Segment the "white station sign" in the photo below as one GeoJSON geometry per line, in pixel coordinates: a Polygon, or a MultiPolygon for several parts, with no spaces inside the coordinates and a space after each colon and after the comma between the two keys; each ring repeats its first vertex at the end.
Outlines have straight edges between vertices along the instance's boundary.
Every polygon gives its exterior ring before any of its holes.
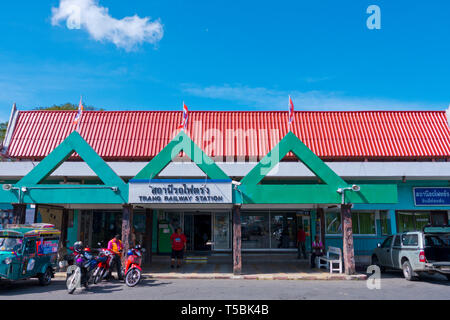
{"type": "Polygon", "coordinates": [[[129,203],[138,204],[162,204],[225,204],[232,203],[232,187],[231,180],[152,180],[131,180],[129,183],[129,203]]]}

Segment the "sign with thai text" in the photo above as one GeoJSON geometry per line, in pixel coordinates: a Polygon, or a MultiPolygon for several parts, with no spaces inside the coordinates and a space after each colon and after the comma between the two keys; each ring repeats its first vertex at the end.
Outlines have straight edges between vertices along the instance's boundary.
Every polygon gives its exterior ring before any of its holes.
{"type": "Polygon", "coordinates": [[[129,203],[141,204],[160,203],[176,204],[178,203],[203,204],[207,203],[212,204],[223,204],[232,203],[232,187],[231,180],[154,180],[131,180],[129,183],[129,203]]]}
{"type": "Polygon", "coordinates": [[[450,206],[450,187],[414,187],[413,190],[414,201],[416,206],[450,206]]]}

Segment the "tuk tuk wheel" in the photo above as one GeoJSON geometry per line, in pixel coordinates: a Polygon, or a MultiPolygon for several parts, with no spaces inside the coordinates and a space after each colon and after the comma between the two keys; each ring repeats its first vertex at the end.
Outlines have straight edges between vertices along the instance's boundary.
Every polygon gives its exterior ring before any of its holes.
{"type": "Polygon", "coordinates": [[[45,272],[44,274],[39,275],[39,283],[41,286],[45,286],[50,284],[52,276],[52,271],[50,267],[48,267],[45,272]]]}

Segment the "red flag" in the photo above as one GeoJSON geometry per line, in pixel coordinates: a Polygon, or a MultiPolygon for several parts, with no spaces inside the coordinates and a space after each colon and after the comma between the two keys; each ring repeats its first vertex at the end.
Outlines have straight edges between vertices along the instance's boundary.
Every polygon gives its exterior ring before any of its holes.
{"type": "Polygon", "coordinates": [[[185,130],[187,126],[187,123],[189,115],[189,111],[187,107],[183,101],[183,116],[181,124],[178,126],[178,130],[179,129],[185,130]]]}
{"type": "Polygon", "coordinates": [[[294,106],[291,98],[289,95],[289,121],[288,123],[289,127],[289,131],[290,129],[291,124],[294,120],[294,106]]]}

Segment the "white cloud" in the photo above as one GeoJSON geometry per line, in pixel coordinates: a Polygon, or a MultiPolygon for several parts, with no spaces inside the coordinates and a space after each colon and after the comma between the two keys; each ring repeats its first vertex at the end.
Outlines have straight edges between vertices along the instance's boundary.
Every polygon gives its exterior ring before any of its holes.
{"type": "Polygon", "coordinates": [[[190,95],[204,98],[219,99],[236,102],[251,107],[256,107],[271,110],[282,108],[287,109],[288,105],[288,95],[292,97],[296,110],[389,110],[438,109],[442,109],[442,105],[436,103],[432,103],[409,101],[411,102],[392,99],[356,97],[346,95],[340,92],[310,91],[303,92],[299,91],[275,90],[262,87],[251,87],[238,84],[234,85],[224,84],[226,85],[201,87],[196,85],[186,84],[182,84],[182,90],[190,95]]]}
{"type": "Polygon", "coordinates": [[[52,9],[52,25],[57,26],[61,21],[66,21],[66,24],[69,29],[85,29],[95,41],[112,42],[118,47],[129,51],[135,48],[136,46],[145,42],[154,44],[160,41],[163,36],[163,27],[159,20],[151,21],[149,17],[141,18],[136,15],[119,20],[110,16],[107,8],[99,6],[98,0],[60,0],[59,7],[52,9]]]}

